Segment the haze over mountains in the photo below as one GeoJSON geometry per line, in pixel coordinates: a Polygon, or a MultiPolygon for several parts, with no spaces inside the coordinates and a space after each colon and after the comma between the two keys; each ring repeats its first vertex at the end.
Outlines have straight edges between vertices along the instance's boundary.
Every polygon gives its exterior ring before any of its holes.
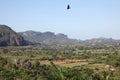
{"type": "Polygon", "coordinates": [[[67,35],[61,33],[57,34],[56,34],[53,32],[45,32],[41,33],[43,32],[30,31],[27,31],[23,32],[19,32],[20,35],[24,37],[24,39],[34,43],[34,42],[37,43],[45,44],[49,45],[58,44],[73,44],[78,40],[70,39],[68,38],[67,35]]]}
{"type": "Polygon", "coordinates": [[[39,43],[38,44],[54,45],[58,44],[65,45],[78,45],[87,46],[100,45],[107,46],[120,45],[120,40],[116,40],[111,38],[96,38],[87,40],[83,40],[71,39],[67,37],[68,36],[62,33],[56,34],[53,32],[43,32],[29,31],[21,32],[17,33],[9,27],[5,25],[0,25],[0,46],[21,46],[26,45],[39,43]]]}
{"type": "Polygon", "coordinates": [[[90,45],[88,46],[93,45],[105,45],[106,46],[119,45],[120,41],[120,40],[116,40],[111,38],[103,38],[103,37],[86,40],[81,41],[83,40],[72,39],[68,38],[67,35],[61,34],[63,33],[55,34],[52,32],[42,32],[44,33],[40,32],[30,31],[26,31],[24,32],[20,32],[19,34],[24,37],[24,39],[29,41],[32,42],[44,44],[49,44],[47,45],[54,44],[70,44],[81,45],[85,46],[86,45],[90,45]]]}

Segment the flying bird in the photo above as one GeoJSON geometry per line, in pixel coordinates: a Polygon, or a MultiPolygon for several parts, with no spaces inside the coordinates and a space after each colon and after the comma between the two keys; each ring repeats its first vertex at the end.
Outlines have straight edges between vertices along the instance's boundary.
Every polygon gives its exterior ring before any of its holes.
{"type": "Polygon", "coordinates": [[[67,10],[69,10],[70,9],[70,5],[68,4],[67,6],[67,10]]]}

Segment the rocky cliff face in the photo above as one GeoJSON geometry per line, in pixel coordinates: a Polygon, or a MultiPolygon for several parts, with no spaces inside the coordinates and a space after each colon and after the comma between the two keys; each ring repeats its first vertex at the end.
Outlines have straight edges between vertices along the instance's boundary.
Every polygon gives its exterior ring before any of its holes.
{"type": "Polygon", "coordinates": [[[0,25],[0,46],[22,46],[27,44],[25,40],[22,38],[24,37],[22,37],[14,31],[9,27],[5,25],[0,25]]]}

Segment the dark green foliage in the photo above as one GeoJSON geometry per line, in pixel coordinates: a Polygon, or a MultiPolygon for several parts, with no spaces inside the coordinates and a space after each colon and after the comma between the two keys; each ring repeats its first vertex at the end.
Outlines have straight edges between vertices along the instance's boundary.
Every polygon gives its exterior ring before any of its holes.
{"type": "Polygon", "coordinates": [[[2,70],[7,63],[7,59],[0,56],[0,70],[2,70]]]}
{"type": "Polygon", "coordinates": [[[116,67],[120,67],[120,55],[116,50],[115,52],[109,55],[106,61],[106,63],[112,65],[116,67]]]}
{"type": "Polygon", "coordinates": [[[8,67],[1,69],[0,74],[1,78],[0,76],[0,79],[4,78],[2,79],[9,80],[15,80],[19,79],[24,80],[42,80],[40,79],[45,80],[115,80],[110,77],[111,74],[110,74],[106,72],[98,73],[93,73],[95,72],[91,69],[78,66],[71,68],[62,67],[58,66],[51,62],[51,65],[42,65],[38,62],[36,61],[33,65],[31,69],[21,68],[22,67],[17,67],[13,64],[7,64],[10,62],[7,62],[5,58],[1,57],[0,59],[2,66],[8,66],[8,67]]]}

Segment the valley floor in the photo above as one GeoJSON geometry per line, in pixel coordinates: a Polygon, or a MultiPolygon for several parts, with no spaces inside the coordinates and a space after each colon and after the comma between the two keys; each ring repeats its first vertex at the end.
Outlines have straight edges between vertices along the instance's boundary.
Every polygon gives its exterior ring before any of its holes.
{"type": "Polygon", "coordinates": [[[12,47],[0,47],[0,80],[119,80],[120,76],[120,50],[118,49],[110,49],[112,48],[104,49],[81,49],[78,47],[69,47],[59,48],[53,47],[29,46],[18,47],[14,47],[10,46],[12,47]]]}

